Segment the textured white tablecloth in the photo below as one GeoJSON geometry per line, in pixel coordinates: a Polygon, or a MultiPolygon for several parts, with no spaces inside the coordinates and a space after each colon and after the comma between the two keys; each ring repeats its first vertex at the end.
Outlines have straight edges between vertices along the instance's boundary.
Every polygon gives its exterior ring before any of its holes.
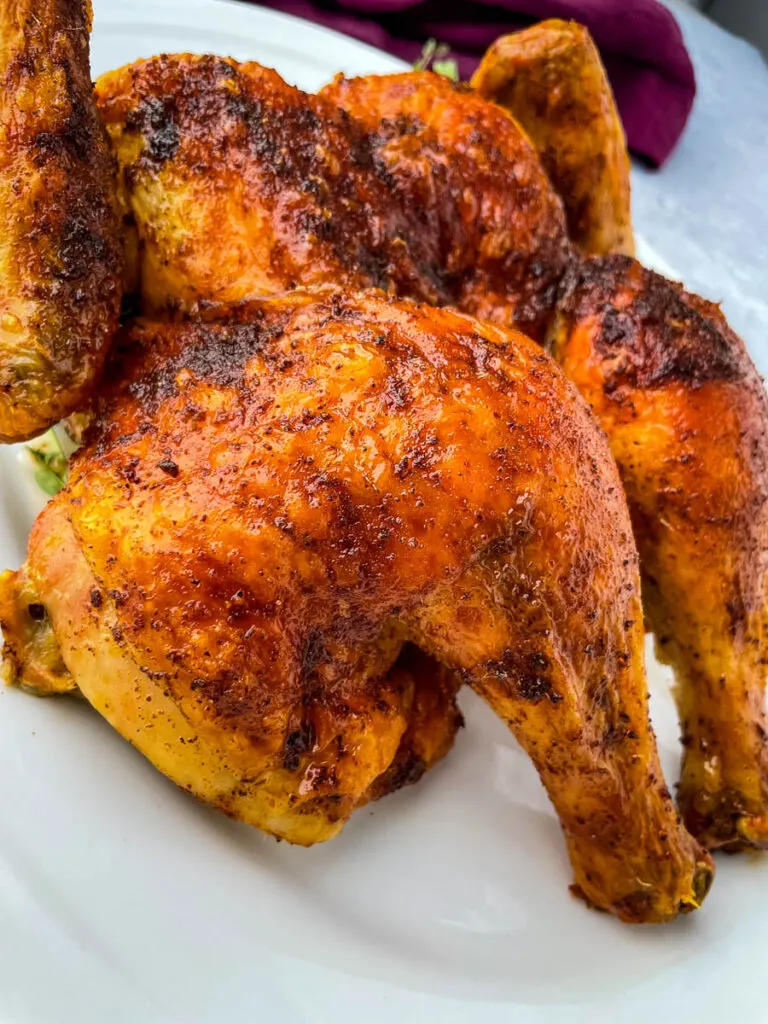
{"type": "Polygon", "coordinates": [[[660,257],[659,266],[705,297],[720,301],[733,328],[744,337],[761,372],[768,377],[768,68],[757,50],[690,9],[673,1],[667,3],[679,21],[695,67],[698,91],[691,117],[678,146],[662,170],[652,171],[635,163],[632,177],[635,230],[660,257]]]}

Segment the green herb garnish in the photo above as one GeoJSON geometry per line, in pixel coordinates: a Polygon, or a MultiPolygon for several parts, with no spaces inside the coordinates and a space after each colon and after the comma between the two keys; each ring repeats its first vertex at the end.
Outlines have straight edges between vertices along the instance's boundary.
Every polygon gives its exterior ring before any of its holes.
{"type": "Polygon", "coordinates": [[[455,81],[459,80],[458,66],[456,60],[450,57],[450,47],[445,44],[441,44],[431,37],[424,45],[420,57],[413,63],[413,68],[418,71],[430,69],[436,73],[455,81]]]}
{"type": "Polygon", "coordinates": [[[34,474],[37,485],[49,496],[53,496],[66,485],[68,477],[68,458],[58,434],[56,428],[52,428],[40,437],[30,442],[26,445],[34,464],[34,474]]]}

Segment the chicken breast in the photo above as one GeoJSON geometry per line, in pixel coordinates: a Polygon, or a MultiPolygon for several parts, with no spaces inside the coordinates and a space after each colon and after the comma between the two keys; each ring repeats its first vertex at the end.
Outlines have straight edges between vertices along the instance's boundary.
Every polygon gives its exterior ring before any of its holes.
{"type": "Polygon", "coordinates": [[[210,56],[175,55],[141,61],[103,76],[97,84],[99,108],[119,161],[122,202],[135,224],[132,283],[145,313],[156,314],[171,308],[193,311],[208,302],[230,302],[325,283],[351,288],[373,286],[440,305],[453,305],[541,337],[551,317],[555,291],[570,254],[562,205],[549,184],[531,143],[502,110],[430,72],[336,82],[318,97],[290,87],[270,69],[210,56]]]}

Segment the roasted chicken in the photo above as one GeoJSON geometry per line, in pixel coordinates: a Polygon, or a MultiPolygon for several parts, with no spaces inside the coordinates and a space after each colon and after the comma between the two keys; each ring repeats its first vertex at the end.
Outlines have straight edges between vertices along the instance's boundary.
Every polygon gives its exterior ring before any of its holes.
{"type": "MultiPolygon", "coordinates": [[[[114,186],[102,162],[106,149],[84,160],[98,177],[111,279],[77,293],[82,314],[93,323],[88,386],[114,324],[121,287],[154,319],[130,322],[119,333],[70,482],[37,520],[26,565],[0,582],[7,677],[38,692],[79,691],[167,775],[235,817],[304,845],[331,837],[361,804],[413,779],[449,749],[459,721],[455,690],[466,681],[508,723],[537,766],[563,824],[579,893],[627,921],[662,921],[701,903],[712,876],[711,859],[679,822],[659,767],[647,715],[637,552],[625,498],[603,433],[551,358],[512,327],[553,348],[593,401],[589,372],[615,340],[606,303],[637,325],[618,362],[600,366],[609,395],[651,398],[649,428],[669,432],[669,409],[700,410],[662,452],[665,458],[694,456],[713,495],[720,533],[697,522],[708,547],[707,574],[729,573],[728,593],[744,591],[744,627],[724,631],[716,598],[703,610],[674,596],[687,587],[699,536],[687,520],[677,561],[659,492],[668,480],[648,459],[635,477],[622,437],[636,444],[638,425],[630,415],[625,436],[602,407],[637,519],[647,582],[659,591],[649,612],[679,671],[686,733],[699,751],[686,765],[686,820],[711,843],[761,842],[763,519],[743,537],[747,507],[763,512],[759,442],[766,414],[740,344],[717,311],[628,263],[583,264],[579,248],[630,248],[620,158],[607,169],[599,187],[614,190],[576,217],[579,159],[541,153],[514,118],[467,88],[428,73],[337,80],[315,97],[287,86],[274,71],[217,57],[163,56],[108,74],[97,85],[98,103],[117,163],[114,186]],[[711,380],[734,391],[706,391],[706,401],[738,403],[725,435],[693,433],[704,406],[695,405],[711,380]],[[732,495],[705,447],[739,439],[732,495]],[[543,167],[573,176],[565,210],[543,167]],[[713,351],[740,366],[734,377],[708,368],[713,351]],[[711,639],[711,664],[723,668],[703,681],[696,663],[711,639]],[[742,753],[727,762],[718,746],[738,734],[742,753]],[[594,281],[606,274],[604,306],[594,305],[594,281]],[[658,365],[686,365],[685,388],[675,370],[657,377],[658,365]],[[115,216],[121,217],[122,264],[115,257],[115,216]],[[586,353],[579,372],[570,368],[574,353],[586,353]]],[[[542,47],[508,101],[523,120],[529,91],[541,77],[542,47]]],[[[73,211],[92,178],[76,162],[68,167],[73,211]]],[[[607,118],[598,75],[578,100],[607,118]]],[[[549,137],[534,116],[527,121],[543,151],[549,137]]],[[[57,292],[45,293],[42,308],[58,317],[57,292]]],[[[87,70],[87,50],[77,49],[79,82],[87,70]]],[[[12,299],[25,287],[5,276],[12,299]]],[[[49,34],[63,13],[47,11],[49,34]]]]}
{"type": "Polygon", "coordinates": [[[93,102],[89,66],[90,0],[18,0],[0,7],[0,441],[14,441],[34,436],[83,403],[93,391],[116,327],[121,299],[121,242],[117,212],[114,160],[93,102]]]}
{"type": "MultiPolygon", "coordinates": [[[[516,324],[538,339],[551,327],[557,306],[557,287],[570,265],[577,276],[582,260],[569,243],[562,208],[521,128],[495,106],[429,72],[334,81],[320,97],[347,111],[339,122],[355,144],[351,154],[365,153],[358,172],[343,188],[329,169],[341,167],[338,151],[333,161],[315,160],[325,130],[317,115],[319,100],[284,86],[257,66],[182,56],[144,61],[106,76],[97,85],[98,102],[121,164],[123,202],[135,220],[141,255],[131,276],[147,310],[189,309],[211,300],[248,298],[254,291],[283,289],[299,283],[368,280],[395,292],[452,304],[505,324],[516,324]],[[396,251],[427,272],[402,273],[395,257],[381,257],[384,274],[364,270],[357,243],[364,232],[350,230],[347,248],[328,227],[335,257],[326,260],[313,246],[324,244],[315,229],[326,211],[329,225],[342,224],[347,204],[376,229],[378,239],[393,237],[381,225],[395,223],[396,251]],[[299,152],[314,156],[301,166],[272,121],[289,122],[274,112],[288,100],[308,114],[299,152]],[[360,179],[386,183],[386,205],[371,208],[373,191],[363,193],[360,179]],[[225,244],[248,270],[227,272],[225,244]],[[275,143],[271,150],[255,138],[254,117],[275,143]],[[297,257],[286,274],[281,261],[286,244],[297,257]],[[162,140],[173,131],[174,151],[163,151],[162,140]],[[279,248],[264,247],[263,239],[280,236],[279,248]],[[283,206],[269,206],[264,195],[278,195],[283,206]],[[228,223],[228,232],[214,231],[213,222],[228,223]],[[240,188],[231,179],[257,183],[240,188]],[[148,120],[146,110],[163,111],[148,120]],[[440,284],[432,293],[425,281],[440,284]]],[[[676,657],[684,737],[688,749],[682,794],[688,822],[712,845],[764,844],[760,819],[768,812],[763,781],[767,749],[763,721],[764,653],[754,643],[754,626],[744,643],[724,627],[718,630],[718,668],[707,684],[724,677],[739,709],[705,699],[703,688],[687,684],[692,672],[676,657]],[[693,772],[694,754],[704,742],[706,767],[693,772]],[[696,731],[699,718],[710,723],[701,738],[696,731]],[[743,739],[734,747],[731,740],[736,727],[743,739]]],[[[756,374],[741,345],[713,307],[640,270],[632,292],[637,304],[634,359],[656,345],[659,322],[707,322],[716,348],[748,371],[730,385],[730,397],[741,395],[732,420],[713,417],[709,432],[685,435],[685,453],[695,454],[696,482],[721,494],[720,542],[754,572],[750,593],[757,621],[763,617],[766,545],[760,517],[745,532],[740,509],[747,498],[757,509],[765,492],[756,468],[732,457],[721,466],[721,452],[732,452],[745,415],[752,435],[765,430],[766,408],[755,397],[756,374]]],[[[712,628],[713,617],[729,622],[723,563],[679,559],[667,565],[666,593],[688,591],[688,602],[669,596],[674,615],[648,614],[658,636],[701,655],[674,618],[685,607],[701,638],[712,628]],[[706,615],[688,574],[695,563],[719,610],[706,615]]],[[[610,197],[574,233],[583,246],[629,248],[628,193],[621,184],[626,168],[608,163],[601,193],[610,197]]],[[[646,415],[661,433],[667,415],[682,416],[710,371],[711,345],[688,344],[685,349],[689,379],[664,393],[667,412],[653,400],[646,415]]],[[[658,567],[644,535],[666,530],[663,508],[664,475],[657,473],[643,483],[646,530],[639,540],[648,582],[658,579],[658,567]]],[[[564,108],[589,107],[617,149],[621,142],[613,108],[597,102],[609,90],[605,78],[594,73],[564,108]]],[[[554,350],[590,402],[594,402],[592,349],[559,343],[554,350]]],[[[551,27],[535,31],[527,85],[507,101],[518,111],[540,73],[546,48],[559,49],[551,27]]],[[[485,60],[481,77],[490,89],[495,53],[508,76],[508,43],[485,60]]],[[[609,264],[595,264],[588,277],[596,290],[604,266],[607,300],[615,282],[609,264]]],[[[574,58],[573,31],[562,31],[564,59],[590,61],[589,52],[574,58]]],[[[684,333],[670,327],[662,360],[670,360],[684,333]]],[[[569,167],[588,164],[586,141],[569,167]]],[[[616,417],[600,417],[611,437],[616,417]]]]}
{"type": "Polygon", "coordinates": [[[564,283],[553,340],[553,353],[590,403],[608,435],[629,502],[644,572],[646,609],[660,658],[675,667],[684,752],[679,799],[688,826],[711,847],[768,844],[768,752],[766,748],[765,681],[768,647],[768,396],[742,342],[729,328],[718,307],[688,293],[624,256],[589,260],[573,270],[564,283]]]}
{"type": "Polygon", "coordinates": [[[3,581],[1,612],[10,662],[21,677],[35,631],[59,647],[62,671],[118,730],[179,784],[239,819],[306,845],[333,836],[395,760],[413,699],[409,673],[390,672],[407,641],[475,688],[511,728],[536,765],[563,824],[578,889],[590,902],[630,921],[661,921],[698,906],[712,879],[711,860],[681,824],[663,779],[647,714],[639,574],[628,512],[608,446],[582,400],[551,359],[526,337],[450,312],[365,294],[295,292],[290,296],[246,304],[213,319],[178,325],[138,322],[120,336],[90,441],[74,460],[69,486],[46,507],[33,532],[26,567],[3,581]]]}

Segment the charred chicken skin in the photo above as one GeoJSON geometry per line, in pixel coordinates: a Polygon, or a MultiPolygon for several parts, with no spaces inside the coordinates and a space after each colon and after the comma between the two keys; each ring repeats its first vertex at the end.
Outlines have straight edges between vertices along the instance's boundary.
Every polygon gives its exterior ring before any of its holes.
{"type": "Polygon", "coordinates": [[[114,332],[120,307],[122,274],[114,160],[92,99],[89,60],[90,3],[85,0],[23,0],[2,4],[0,55],[0,366],[0,441],[17,441],[36,435],[83,403],[92,393],[114,332]]]}
{"type": "Polygon", "coordinates": [[[741,341],[728,327],[718,307],[693,296],[625,257],[593,259],[573,270],[564,283],[553,340],[553,354],[590,403],[608,435],[628,499],[644,573],[645,605],[661,659],[675,667],[684,752],[679,799],[688,826],[711,847],[765,846],[768,842],[768,752],[766,748],[765,679],[768,649],[768,397],[741,341]]]}
{"type": "Polygon", "coordinates": [[[35,630],[59,648],[62,670],[112,724],[179,784],[242,820],[301,844],[332,837],[392,764],[408,724],[411,673],[390,672],[407,642],[477,690],[509,725],[535,763],[563,824],[578,889],[590,902],[630,921],[661,921],[698,906],[712,878],[711,860],[682,826],[663,780],[647,715],[639,575],[629,516],[609,448],[585,404],[550,358],[526,337],[453,313],[367,294],[297,293],[244,305],[225,316],[174,326],[139,321],[120,336],[90,441],[75,459],[69,486],[49,504],[33,530],[26,567],[3,582],[2,612],[10,658],[21,668],[35,630]]]}

